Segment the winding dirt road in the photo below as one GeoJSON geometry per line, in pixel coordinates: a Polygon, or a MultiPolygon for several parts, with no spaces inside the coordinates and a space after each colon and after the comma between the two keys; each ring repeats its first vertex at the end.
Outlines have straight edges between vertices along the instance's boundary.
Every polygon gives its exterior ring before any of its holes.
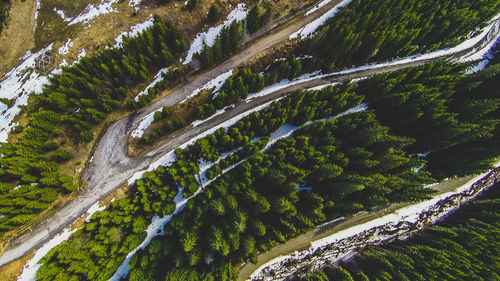
{"type": "Polygon", "coordinates": [[[133,129],[137,127],[142,118],[154,111],[164,106],[171,106],[183,100],[199,87],[219,75],[233,69],[280,42],[288,39],[290,35],[337,5],[341,1],[336,0],[331,2],[309,15],[280,27],[270,33],[258,38],[246,38],[247,42],[253,42],[246,45],[245,49],[230,58],[220,65],[206,72],[196,75],[183,85],[157,102],[146,107],[116,122],[110,126],[100,141],[94,154],[93,160],[85,172],[83,180],[87,182],[85,191],[75,199],[71,201],[33,227],[31,232],[26,232],[11,242],[9,247],[0,258],[0,266],[7,264],[23,256],[37,248],[82,216],[92,205],[101,200],[126,181],[137,171],[143,170],[166,153],[196,136],[214,127],[231,118],[247,111],[255,107],[276,99],[293,90],[310,88],[348,79],[360,78],[435,61],[457,57],[479,49],[486,44],[498,38],[500,22],[499,20],[490,32],[475,45],[463,50],[430,58],[416,59],[394,65],[372,65],[368,67],[333,74],[323,77],[300,81],[293,85],[273,92],[263,97],[253,99],[248,102],[241,102],[234,107],[196,127],[189,126],[177,132],[150,150],[134,158],[129,158],[126,154],[126,147],[127,137],[133,129]]]}

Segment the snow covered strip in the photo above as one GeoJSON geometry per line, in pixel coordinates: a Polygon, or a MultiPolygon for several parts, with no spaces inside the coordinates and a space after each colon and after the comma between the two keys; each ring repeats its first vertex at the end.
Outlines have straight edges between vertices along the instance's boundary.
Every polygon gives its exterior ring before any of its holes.
{"type": "Polygon", "coordinates": [[[213,91],[214,93],[218,92],[228,78],[232,76],[233,72],[233,69],[219,75],[212,79],[210,81],[196,89],[189,95],[180,102],[181,104],[185,102],[191,98],[197,95],[200,91],[214,89],[213,91]]]}
{"type": "Polygon", "coordinates": [[[313,13],[319,9],[332,1],[333,0],[323,0],[323,1],[319,3],[319,4],[315,6],[304,14],[307,16],[313,13]]]}
{"type": "Polygon", "coordinates": [[[154,81],[147,86],[144,90],[138,93],[134,99],[134,101],[139,102],[139,98],[140,96],[148,94],[148,90],[153,87],[158,83],[164,80],[162,74],[164,74],[168,72],[169,68],[161,68],[155,76],[154,81]]]}
{"type": "Polygon", "coordinates": [[[68,22],[72,20],[72,18],[66,16],[64,11],[62,10],[58,10],[58,9],[54,7],[53,11],[57,13],[63,20],[63,21],[68,22]]]}
{"type": "Polygon", "coordinates": [[[201,51],[204,45],[213,46],[217,37],[220,33],[224,27],[231,25],[233,21],[241,21],[246,18],[248,12],[246,9],[246,3],[240,3],[234,10],[230,12],[226,20],[222,24],[212,27],[206,32],[198,33],[191,45],[188,51],[186,58],[182,64],[187,64],[191,62],[194,54],[201,51]]]}
{"type": "MultiPolygon", "coordinates": [[[[492,171],[488,171],[477,176],[463,185],[459,187],[454,191],[438,195],[431,199],[398,210],[393,213],[365,223],[353,226],[333,234],[329,236],[312,242],[308,250],[293,253],[293,254],[279,257],[269,261],[260,267],[250,276],[250,280],[276,280],[276,271],[283,270],[283,266],[290,261],[299,261],[314,253],[318,250],[339,242],[353,240],[356,245],[349,250],[336,255],[328,260],[331,263],[353,255],[358,247],[356,236],[371,231],[378,232],[377,229],[397,229],[401,223],[413,224],[418,222],[422,214],[435,209],[435,208],[441,201],[466,192],[472,189],[475,184],[492,171]],[[270,272],[273,277],[270,277],[266,274],[270,272]]],[[[383,234],[368,236],[369,240],[365,240],[365,244],[375,243],[377,244],[384,241],[388,241],[392,238],[397,237],[400,233],[393,233],[387,231],[392,234],[383,234]]],[[[438,215],[430,216],[431,222],[435,222],[447,215],[454,210],[457,206],[446,206],[441,209],[438,215]]],[[[458,203],[476,197],[476,193],[458,203]]],[[[495,168],[499,166],[500,162],[495,164],[495,168]]]]}
{"type": "MultiPolygon", "coordinates": [[[[289,37],[290,40],[295,39],[299,37],[304,38],[311,36],[317,29],[325,24],[328,20],[336,15],[339,9],[349,4],[353,0],[344,0],[336,6],[324,14],[302,28],[296,32],[291,34],[289,37]]],[[[320,5],[324,6],[332,0],[325,0],[319,4],[317,9],[313,9],[306,13],[307,16],[321,7],[320,5]]]]}

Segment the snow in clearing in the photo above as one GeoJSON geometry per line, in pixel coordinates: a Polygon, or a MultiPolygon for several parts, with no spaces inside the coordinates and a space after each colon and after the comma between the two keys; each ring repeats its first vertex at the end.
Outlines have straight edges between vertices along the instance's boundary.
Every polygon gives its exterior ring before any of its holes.
{"type": "Polygon", "coordinates": [[[141,138],[143,135],[145,131],[151,124],[154,120],[154,114],[157,112],[161,112],[162,110],[162,108],[161,108],[157,110],[153,112],[152,112],[144,117],[143,118],[136,129],[131,133],[131,137],[134,138],[141,138]]]}
{"type": "Polygon", "coordinates": [[[105,207],[107,206],[103,206],[101,207],[99,206],[99,202],[97,202],[91,206],[88,210],[87,212],[88,216],[86,217],[85,222],[89,223],[94,213],[99,212],[97,211],[101,211],[107,208],[105,207]]]}
{"type": "Polygon", "coordinates": [[[41,265],[38,263],[50,250],[68,239],[77,229],[70,230],[67,228],[60,233],[54,236],[51,240],[46,243],[39,249],[35,253],[34,257],[26,263],[23,269],[21,275],[16,279],[19,281],[34,281],[37,272],[41,265]]]}
{"type": "Polygon", "coordinates": [[[245,19],[248,13],[245,3],[240,3],[234,10],[230,12],[226,20],[221,24],[217,26],[211,27],[208,31],[197,34],[190,47],[186,58],[182,64],[187,64],[191,62],[194,54],[201,51],[204,45],[213,46],[217,37],[220,33],[224,27],[228,26],[234,21],[241,21],[245,19]]]}
{"type": "MultiPolygon", "coordinates": [[[[312,242],[308,250],[298,252],[285,256],[281,256],[268,262],[260,267],[250,276],[249,280],[275,280],[267,278],[266,273],[278,270],[286,263],[292,260],[300,260],[314,253],[318,250],[323,249],[327,246],[332,244],[345,245],[346,241],[353,240],[357,244],[351,249],[349,248],[345,251],[335,254],[328,262],[334,262],[350,256],[355,252],[361,241],[357,240],[355,236],[375,230],[378,235],[367,236],[367,240],[363,241],[364,244],[381,242],[389,240],[394,235],[398,235],[397,230],[394,234],[386,230],[397,229],[403,222],[412,225],[420,220],[420,216],[429,211],[434,210],[440,201],[450,198],[455,195],[464,193],[473,187],[471,186],[490,172],[486,172],[474,178],[454,191],[438,195],[431,199],[398,210],[393,213],[365,223],[353,226],[324,238],[312,242]],[[378,233],[377,229],[382,229],[391,234],[386,234],[378,233]]],[[[431,222],[435,222],[449,213],[456,206],[446,206],[441,209],[437,215],[433,214],[430,218],[431,222]]],[[[470,194],[474,197],[476,195],[470,194]]],[[[461,202],[454,202],[459,204],[461,202]]]]}
{"type": "Polygon", "coordinates": [[[69,48],[74,45],[73,44],[72,40],[69,37],[68,39],[64,45],[59,48],[58,47],[58,52],[59,54],[64,55],[69,53],[69,48]]]}
{"type": "Polygon", "coordinates": [[[16,124],[10,124],[14,118],[21,110],[19,106],[27,105],[30,94],[34,92],[38,94],[42,92],[42,86],[48,82],[48,78],[37,73],[34,70],[36,59],[52,49],[53,44],[51,44],[33,55],[28,51],[23,57],[24,61],[21,64],[5,74],[5,79],[0,82],[0,98],[15,99],[14,105],[9,108],[0,103],[0,142],[6,142],[9,133],[16,124]]]}
{"type": "Polygon", "coordinates": [[[118,35],[115,39],[116,43],[114,47],[118,48],[122,47],[123,41],[125,37],[131,37],[136,36],[148,28],[153,26],[154,20],[150,14],[150,18],[144,22],[140,23],[137,24],[131,27],[131,31],[127,32],[128,31],[125,31],[118,35]]]}
{"type": "Polygon", "coordinates": [[[137,103],[139,100],[139,98],[140,96],[148,94],[148,90],[153,87],[158,83],[162,81],[163,81],[163,76],[161,75],[167,73],[169,68],[162,68],[155,76],[154,81],[147,86],[143,91],[139,92],[135,98],[134,99],[137,103]]]}
{"type": "Polygon", "coordinates": [[[64,11],[63,10],[59,10],[54,7],[54,12],[55,12],[64,20],[62,21],[68,22],[72,20],[72,18],[66,16],[64,11]]]}
{"type": "MultiPolygon", "coordinates": [[[[347,5],[352,1],[350,0],[344,0],[336,6],[327,12],[310,23],[306,25],[301,29],[296,32],[291,34],[289,37],[290,40],[295,39],[299,37],[304,38],[311,36],[317,29],[325,24],[330,18],[334,17],[341,7],[343,7],[347,5]]],[[[329,0],[325,0],[319,4],[325,2],[327,2],[322,5],[328,4],[329,0]]]]}
{"type": "Polygon", "coordinates": [[[307,11],[305,15],[307,16],[311,14],[327,4],[333,0],[324,0],[318,4],[314,7],[308,11],[307,11]]]}
{"type": "Polygon", "coordinates": [[[36,7],[34,17],[35,21],[37,20],[38,16],[39,10],[41,7],[41,0],[36,0],[36,7]]]}
{"type": "Polygon", "coordinates": [[[113,12],[117,12],[117,10],[113,8],[112,9],[112,4],[119,2],[119,0],[111,0],[107,2],[103,0],[100,4],[96,6],[93,4],[89,4],[85,9],[86,12],[82,13],[73,19],[68,25],[72,25],[78,23],[87,23],[91,20],[100,16],[101,15],[107,14],[113,12]]]}
{"type": "Polygon", "coordinates": [[[197,95],[200,91],[214,89],[213,92],[218,92],[224,83],[233,73],[233,69],[232,69],[228,71],[224,73],[223,73],[212,79],[210,81],[196,89],[189,95],[180,102],[181,104],[185,102],[189,99],[197,95]]]}
{"type": "Polygon", "coordinates": [[[264,149],[265,152],[268,149],[273,145],[279,140],[281,139],[290,137],[295,131],[302,127],[303,126],[296,126],[289,124],[284,124],[283,126],[279,128],[271,134],[269,140],[264,149]]]}

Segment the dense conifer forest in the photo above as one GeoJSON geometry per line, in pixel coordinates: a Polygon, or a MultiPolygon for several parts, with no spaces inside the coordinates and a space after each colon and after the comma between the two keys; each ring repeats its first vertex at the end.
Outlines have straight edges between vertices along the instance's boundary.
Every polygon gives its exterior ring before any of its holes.
{"type": "Polygon", "coordinates": [[[383,245],[364,249],[348,262],[342,262],[337,266],[328,267],[303,277],[295,277],[294,281],[363,280],[500,280],[500,263],[498,259],[500,252],[499,237],[500,225],[499,221],[500,200],[499,183],[481,198],[462,207],[439,224],[431,226],[405,241],[396,241],[383,245]]]}
{"type": "Polygon", "coordinates": [[[323,34],[315,37],[310,48],[317,52],[316,56],[323,59],[332,69],[336,67],[348,67],[374,61],[379,62],[398,57],[403,57],[413,54],[422,53],[457,45],[464,39],[496,15],[500,9],[500,0],[445,0],[441,1],[397,0],[384,0],[380,1],[362,0],[353,0],[350,4],[343,8],[329,23],[323,34]]]}
{"type": "MultiPolygon", "coordinates": [[[[470,64],[433,63],[376,76],[353,83],[347,81],[320,90],[296,91],[239,121],[227,129],[222,128],[185,148],[174,150],[175,160],[170,166],[160,166],[132,185],[125,198],[114,201],[106,210],[95,213],[89,223],[46,255],[36,276],[36,280],[108,280],[130,252],[143,242],[152,219],[171,215],[170,220],[148,246],[134,255],[129,265],[129,280],[236,280],[238,264],[255,261],[258,255],[326,221],[398,202],[412,202],[429,198],[433,191],[422,186],[449,177],[488,170],[500,152],[500,98],[498,90],[500,64],[497,58],[482,72],[467,74],[470,64]],[[280,128],[296,130],[292,135],[276,141],[271,139],[280,128]],[[184,209],[176,209],[176,203],[188,198],[184,209]],[[368,109],[342,114],[363,104],[368,109]]],[[[15,127],[13,142],[0,144],[0,238],[7,232],[31,221],[59,198],[78,190],[77,179],[61,173],[59,167],[74,156],[61,148],[66,142],[83,143],[95,140],[94,130],[116,109],[136,110],[146,105],[164,90],[180,80],[187,70],[172,67],[189,46],[175,25],[154,16],[154,25],[137,36],[125,39],[122,48],[107,49],[53,75],[41,94],[32,97],[26,109],[29,125],[15,127]],[[130,93],[161,69],[168,67],[163,80],[135,102],[130,93]]],[[[212,93],[208,102],[192,109],[196,118],[205,119],[226,106],[238,103],[267,86],[319,70],[324,72],[454,46],[473,34],[500,10],[500,0],[395,1],[354,0],[334,16],[316,37],[301,42],[301,50],[308,49],[315,57],[289,58],[272,62],[262,74],[245,66],[234,69],[234,75],[226,80],[218,93],[212,93]]],[[[329,278],[390,279],[395,276],[420,279],[461,278],[467,269],[479,280],[498,276],[483,254],[496,258],[495,243],[482,238],[494,236],[497,197],[467,207],[475,216],[468,220],[455,214],[460,223],[436,226],[413,239],[411,243],[366,250],[356,259],[357,265],[349,263],[317,273],[305,280],[325,280],[329,278]],[[436,254],[442,245],[453,245],[445,250],[448,261],[469,260],[460,268],[447,267],[440,276],[421,256],[436,254]],[[477,250],[472,250],[473,243],[459,243],[466,239],[479,240],[477,250]],[[490,212],[478,212],[483,206],[490,212]],[[479,271],[484,266],[489,275],[479,271]]],[[[195,56],[203,70],[238,52],[244,35],[253,34],[272,19],[274,11],[253,6],[245,22],[237,21],[224,28],[212,47],[207,45],[195,56]]],[[[153,117],[161,129],[142,139],[142,144],[148,144],[185,126],[186,120],[172,118],[172,108],[165,107],[153,117]]],[[[220,11],[214,4],[206,17],[213,24],[220,19],[220,11]]],[[[4,0],[0,4],[0,32],[6,4],[4,0]]],[[[197,0],[189,0],[186,8],[195,9],[197,0]]]]}
{"type": "MultiPolygon", "coordinates": [[[[497,141],[498,107],[485,108],[482,119],[466,119],[469,102],[488,100],[490,104],[498,103],[498,93],[483,91],[498,75],[497,64],[491,65],[483,73],[464,75],[467,66],[447,63],[433,63],[371,78],[357,84],[346,83],[318,91],[298,91],[268,107],[243,119],[227,130],[221,129],[183,150],[175,150],[176,162],[170,167],[161,167],[136,182],[128,198],[115,201],[107,210],[96,214],[85,228],[77,232],[68,242],[54,249],[46,258],[37,278],[50,281],[55,276],[108,279],[129,252],[145,238],[144,230],[154,215],[168,215],[174,212],[174,198],[181,194],[185,198],[203,191],[188,202],[184,210],[174,216],[164,229],[165,235],[154,238],[149,246],[135,255],[130,264],[130,280],[198,280],[232,280],[236,277],[233,265],[255,259],[257,252],[263,252],[327,220],[349,215],[393,202],[422,200],[432,192],[421,187],[442,175],[439,164],[432,155],[469,142],[497,141]],[[470,136],[461,134],[438,134],[429,140],[402,130],[402,121],[448,131],[468,125],[482,128],[482,134],[470,136]],[[384,106],[390,101],[408,97],[416,89],[424,96],[427,88],[437,97],[434,108],[414,102],[389,109],[384,106]],[[286,124],[300,127],[292,137],[277,141],[272,147],[265,146],[273,132],[286,124]],[[336,119],[327,119],[362,103],[368,103],[368,110],[349,114],[336,119]],[[213,163],[206,172],[200,171],[200,164],[206,161],[213,163]],[[431,149],[427,157],[416,156],[431,149]],[[480,122],[493,123],[483,127],[480,122]],[[430,109],[419,113],[418,108],[430,109]]],[[[497,155],[494,149],[490,153],[475,155],[477,163],[486,163],[497,155]]],[[[475,166],[460,173],[477,172],[475,166]]],[[[420,102],[432,102],[430,96],[420,102]]]]}

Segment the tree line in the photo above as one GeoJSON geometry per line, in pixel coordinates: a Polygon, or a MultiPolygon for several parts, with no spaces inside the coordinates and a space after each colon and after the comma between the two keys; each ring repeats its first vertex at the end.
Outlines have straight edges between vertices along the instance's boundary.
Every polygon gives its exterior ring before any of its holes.
{"type": "Polygon", "coordinates": [[[497,88],[497,82],[500,77],[500,63],[494,61],[484,70],[472,75],[463,75],[470,65],[462,64],[434,63],[419,67],[407,69],[388,74],[379,75],[359,83],[357,92],[366,97],[381,123],[390,127],[394,134],[416,138],[416,142],[408,147],[409,153],[429,153],[427,169],[437,178],[442,178],[479,172],[489,168],[499,154],[500,97],[497,88]]]}
{"type": "Polygon", "coordinates": [[[292,278],[297,281],[359,280],[498,280],[500,276],[498,257],[500,253],[498,234],[500,230],[500,226],[498,218],[500,207],[498,184],[493,189],[480,199],[464,206],[443,221],[420,232],[406,241],[399,240],[380,246],[369,247],[362,250],[350,261],[341,263],[337,266],[328,266],[305,276],[292,278]]]}
{"type": "Polygon", "coordinates": [[[406,0],[385,0],[381,1],[355,0],[348,5],[342,8],[329,22],[326,28],[310,42],[306,43],[312,45],[314,50],[318,50],[317,56],[321,57],[334,68],[348,67],[374,61],[378,62],[398,57],[403,57],[413,54],[427,52],[457,45],[466,38],[473,30],[486,25],[489,20],[495,16],[500,8],[500,0],[448,0],[436,2],[432,1],[406,0]]]}

